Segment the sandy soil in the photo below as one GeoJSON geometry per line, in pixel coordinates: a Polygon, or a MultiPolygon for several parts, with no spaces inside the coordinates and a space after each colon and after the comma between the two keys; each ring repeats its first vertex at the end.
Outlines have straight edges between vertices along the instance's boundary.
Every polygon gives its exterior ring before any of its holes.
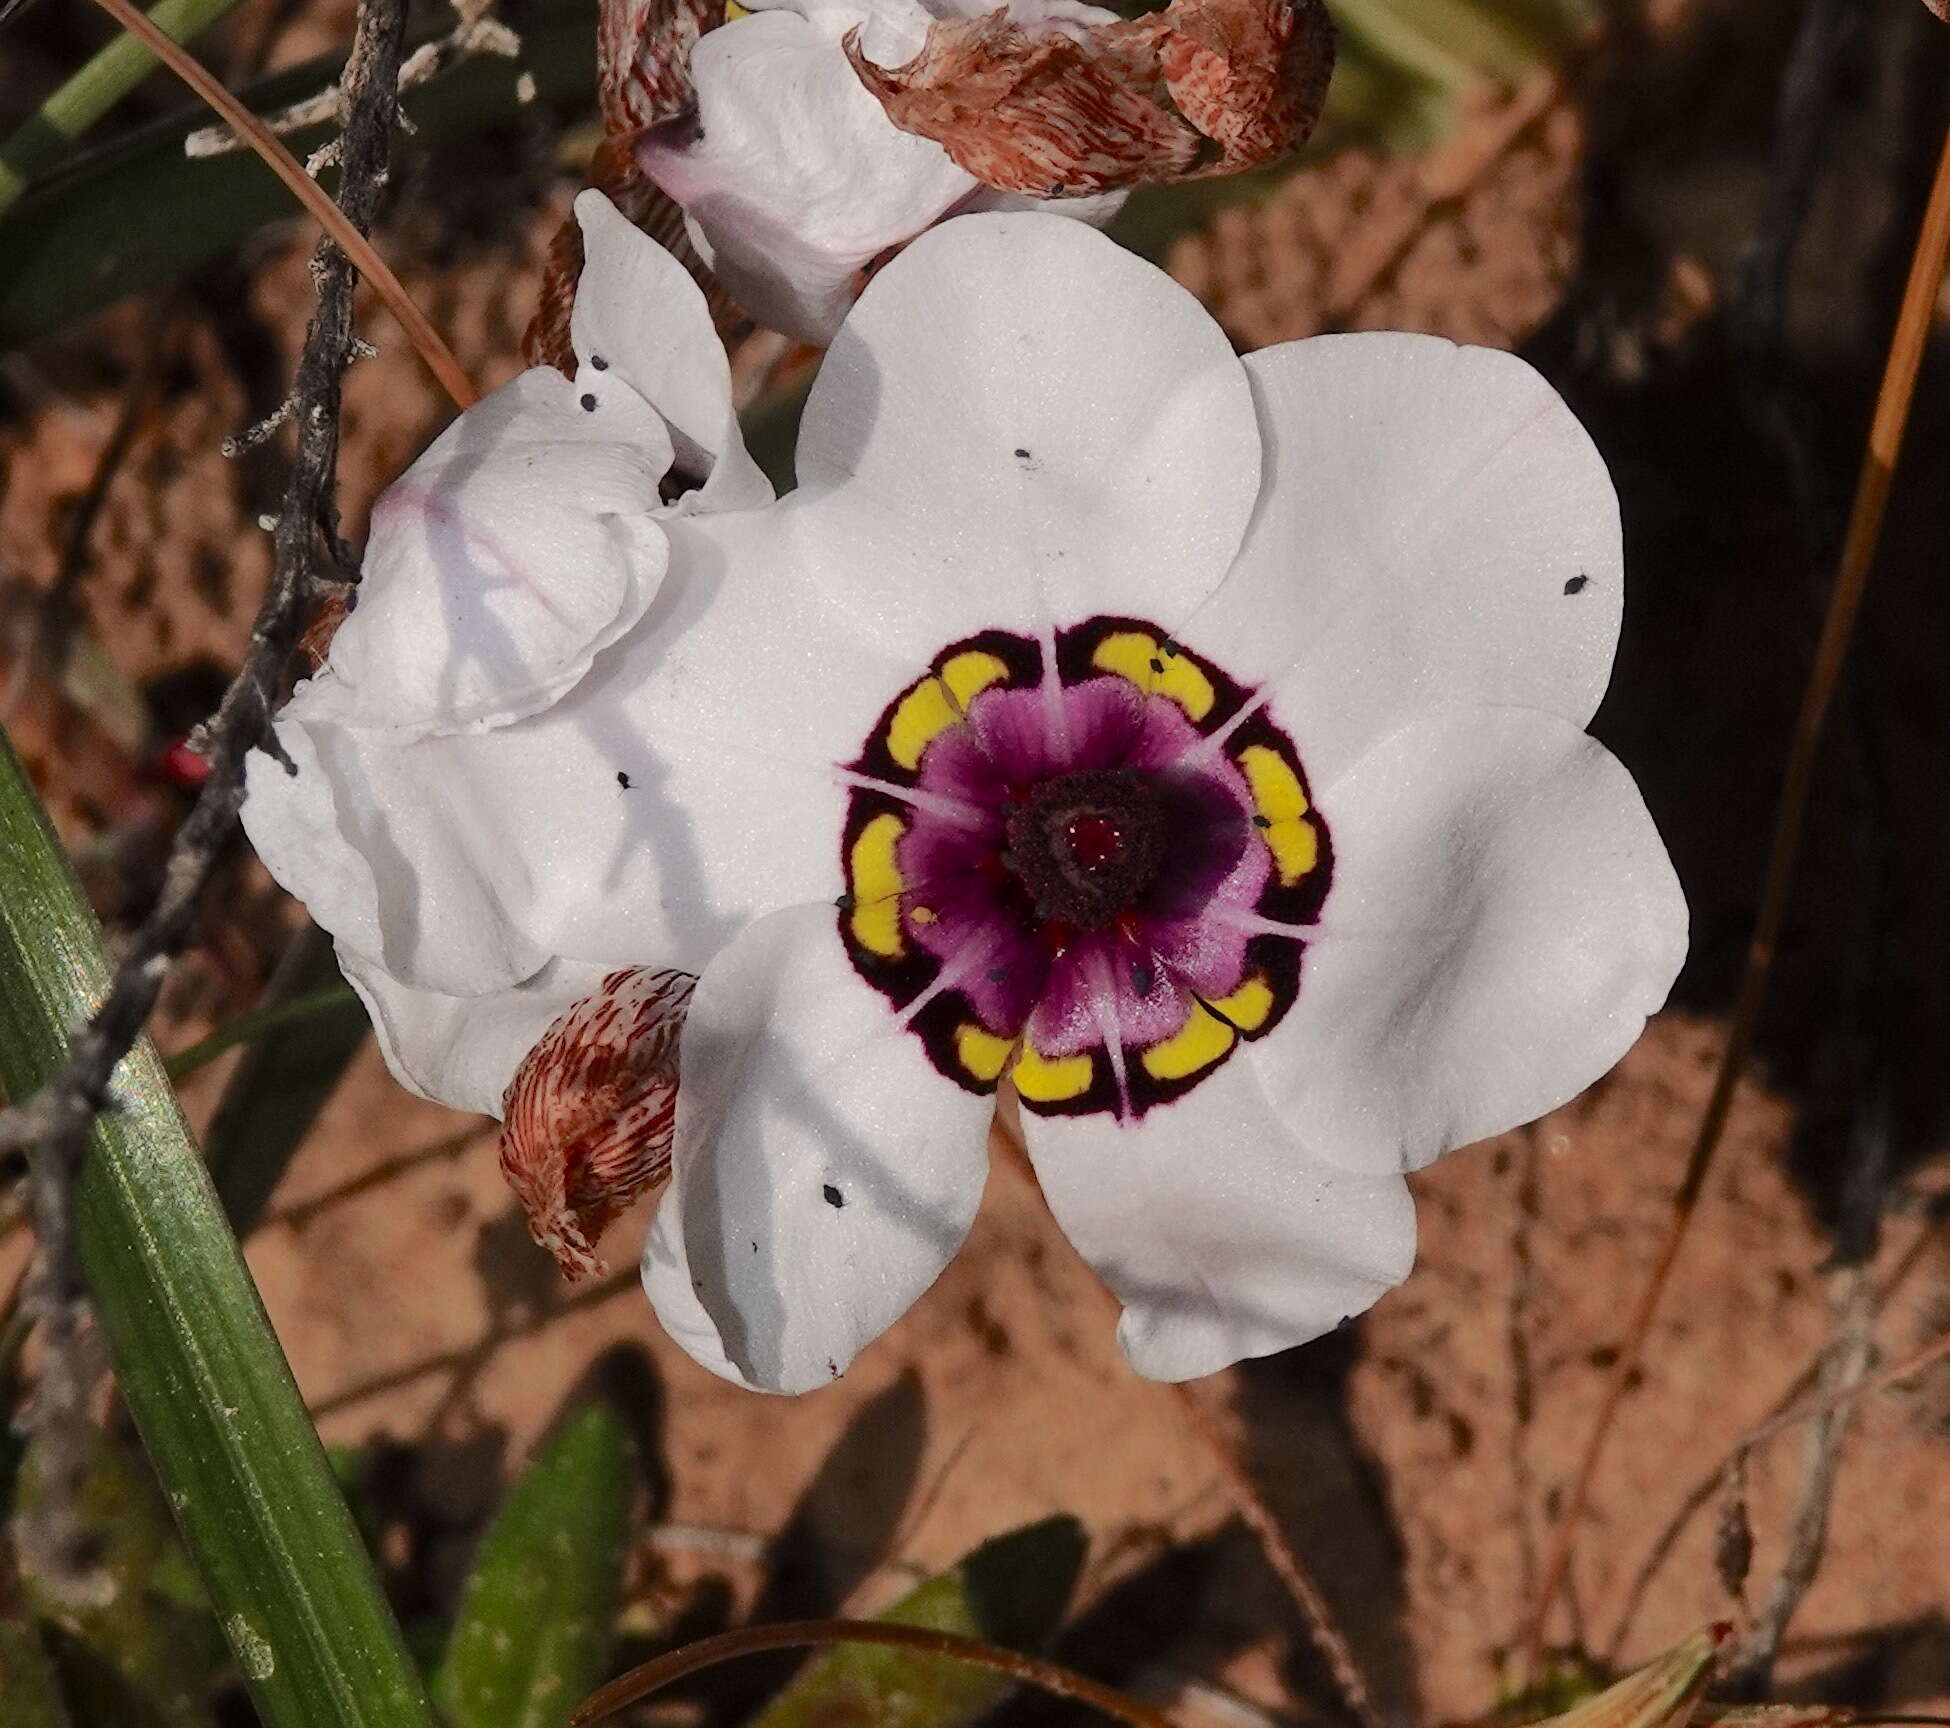
{"type": "MultiPolygon", "coordinates": [[[[1793,385],[1756,409],[1717,329],[1766,180],[1781,25],[1699,5],[1660,17],[1569,83],[1485,107],[1440,156],[1416,163],[1341,154],[1175,249],[1171,265],[1247,347],[1330,328],[1403,326],[1525,349],[1573,396],[1617,466],[1635,580],[1617,685],[1597,728],[1638,771],[1695,901],[1697,947],[1677,1003],[1610,1080],[1533,1129],[1455,1155],[1418,1179],[1423,1253],[1417,1274],[1347,1334],[1205,1387],[1342,1616],[1385,1701],[1426,1723],[1490,1710],[1631,1292],[1656,1244],[1717,1052],[1808,628],[1812,539],[1836,517],[1872,374],[1883,239],[1907,206],[1888,194],[1890,70],[1873,56],[1835,115],[1834,155],[1788,324],[1793,385]],[[1795,489],[1796,454],[1821,474],[1795,489]]],[[[737,1393],[698,1371],[663,1341],[630,1276],[641,1216],[612,1231],[613,1283],[569,1296],[528,1241],[494,1167],[490,1132],[402,1094],[367,1050],[291,1169],[249,1254],[327,1438],[372,1450],[391,1567],[409,1613],[448,1597],[481,1518],[554,1409],[596,1364],[636,1376],[655,1479],[635,1616],[645,1632],[708,1628],[738,1613],[871,1607],[984,1536],[1058,1508],[1086,1521],[1094,1550],[1069,1657],[1232,1728],[1331,1707],[1290,1607],[1233,1518],[1216,1469],[1170,1393],[1132,1378],[1113,1349],[1111,1305],[1051,1226],[1018,1162],[1001,1148],[975,1237],[938,1286],[839,1386],[791,1403],[737,1393]]],[[[1950,1265],[1926,1200],[1950,1187],[1941,1147],[1945,842],[1941,455],[1950,401],[1939,367],[1925,396],[1853,698],[1833,754],[1760,1076],[1743,1089],[1690,1246],[1601,1477],[1561,1635],[1610,1651],[1640,1563],[1685,1494],[1792,1385],[1828,1337],[1837,1171],[1866,1086],[1863,1024],[1873,1021],[1899,1130],[1880,1250],[1878,1339],[1892,1358],[1926,1339],[1950,1309],[1950,1265]],[[1878,1020],[1863,1010],[1893,953],[1898,1007],[1878,1020]]],[[[45,588],[147,333],[161,329],[154,393],[99,523],[84,593],[89,628],[128,687],[194,706],[194,668],[228,664],[263,576],[277,460],[226,461],[215,445],[273,403],[307,290],[295,231],[244,287],[122,309],[18,362],[0,435],[0,577],[45,588]]],[[[1940,1419],[1950,1388],[1870,1399],[1848,1435],[1825,1564],[1796,1621],[1781,1676],[1789,1692],[1909,1709],[1950,1700],[1950,1456],[1940,1419]]],[[[27,686],[9,722],[111,911],[140,901],[140,869],[180,798],[150,761],[171,731],[101,694],[27,686]]],[[[484,383],[511,372],[535,262],[567,194],[561,185],[484,243],[409,187],[387,237],[411,288],[484,383]]],[[[441,423],[441,404],[382,315],[349,390],[344,500],[354,536],[372,492],[441,423]]],[[[222,920],[172,988],[166,1038],[177,1043],[253,998],[291,912],[243,861],[222,920]]],[[[1613,1654],[1641,1658],[1731,1606],[1714,1573],[1712,1502],[1685,1529],[1613,1654]]],[[[1756,1590],[1770,1586],[1802,1465],[1799,1433],[1761,1451],[1748,1476],[1756,1590]]],[[[206,1113],[223,1076],[213,1070],[190,1093],[206,1113]]]]}

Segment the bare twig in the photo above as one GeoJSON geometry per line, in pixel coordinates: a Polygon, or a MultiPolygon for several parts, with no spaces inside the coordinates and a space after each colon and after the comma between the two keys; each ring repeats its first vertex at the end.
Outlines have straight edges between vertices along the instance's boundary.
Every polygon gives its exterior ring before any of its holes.
{"type": "MultiPolygon", "coordinates": [[[[224,856],[242,798],[245,758],[265,738],[293,646],[319,588],[318,560],[339,558],[335,493],[341,376],[353,350],[353,266],[342,248],[326,238],[314,258],[317,302],[297,369],[298,454],[274,534],[273,572],[241,666],[199,742],[210,772],[171,849],[158,902],[135,934],[99,1010],[74,1040],[64,1069],[32,1099],[0,1116],[0,1145],[39,1142],[31,1186],[38,1256],[25,1306],[42,1327],[42,1365],[31,1419],[38,1434],[50,1440],[48,1488],[36,1528],[21,1533],[50,1577],[86,1577],[71,1513],[83,1455],[72,1439],[86,1421],[87,1374],[80,1355],[83,1289],[76,1251],[74,1201],[94,1118],[113,1106],[112,1077],[151,1013],[173,959],[194,933],[200,898],[224,856]]],[[[386,183],[404,15],[401,0],[361,0],[345,87],[342,222],[359,235],[370,226],[386,183]]],[[[119,17],[128,0],[99,0],[119,17]]]]}
{"type": "MultiPolygon", "coordinates": [[[[1606,1643],[1603,1660],[1616,1667],[1655,1577],[1666,1563],[1688,1525],[1741,1467],[1753,1445],[1809,1409],[1796,1401],[1816,1383],[1829,1349],[1825,1343],[1821,1354],[1799,1372],[1777,1396],[1763,1425],[1743,1435],[1730,1452],[1693,1483],[1650,1547],[1627,1592],[1623,1607],[1606,1643]]],[[[1876,1295],[1875,1306],[1879,1314],[1925,1260],[1950,1209],[1950,1192],[1933,1197],[1926,1226],[1908,1247],[1876,1295]]],[[[1928,1361],[1912,1361],[1900,1366],[1899,1374],[1908,1374],[1928,1365],[1928,1361]]],[[[1950,1354],[1949,1334],[1939,1347],[1950,1354]]]]}
{"type": "Polygon", "coordinates": [[[1523,1643],[1534,1665],[1542,1650],[1552,1606],[1563,1585],[1603,1451],[1704,1188],[1728,1117],[1735,1088],[1749,1061],[1791,892],[1814,778],[1816,755],[1871,569],[1950,241],[1950,135],[1946,135],[1882,380],[1836,578],[1791,745],[1752,940],[1726,1046],[1674,1203],[1666,1237],[1634,1306],[1570,1489],[1523,1643]]]}
{"type": "Polygon", "coordinates": [[[1871,1356],[1871,1290],[1867,1269],[1857,1264],[1837,1273],[1834,1335],[1820,1371],[1826,1406],[1811,1419],[1804,1452],[1803,1472],[1789,1526],[1787,1553],[1771,1589],[1729,1670],[1728,1686],[1737,1698],[1764,1695],[1786,1627],[1816,1575],[1825,1550],[1829,1511],[1848,1414],[1843,1396],[1864,1378],[1871,1356]]]}
{"type": "MultiPolygon", "coordinates": [[[[342,185],[341,202],[335,205],[290,153],[238,99],[198,61],[127,0],[93,0],[140,40],[240,135],[356,265],[393,314],[431,372],[460,408],[470,407],[479,395],[440,335],[367,240],[361,224],[351,216],[352,187],[342,185]]],[[[341,84],[341,114],[352,114],[355,102],[365,103],[369,87],[367,70],[357,67],[358,36],[341,84]]],[[[385,128],[386,145],[379,169],[379,187],[383,187],[390,157],[390,133],[397,111],[392,95],[398,80],[398,51],[395,47],[383,102],[385,112],[373,115],[373,123],[385,128]]]]}
{"type": "MultiPolygon", "coordinates": [[[[396,90],[400,96],[424,84],[460,60],[480,54],[515,60],[521,52],[521,39],[511,28],[490,17],[462,20],[448,35],[420,45],[403,61],[396,90]]],[[[340,84],[334,82],[272,114],[260,117],[267,132],[282,136],[320,124],[337,114],[342,97],[340,84]]],[[[202,127],[184,138],[184,154],[193,160],[231,153],[247,144],[229,124],[202,127]]],[[[308,160],[306,167],[313,171],[337,160],[336,140],[308,160]]],[[[404,129],[412,130],[403,112],[397,118],[404,129]]]]}

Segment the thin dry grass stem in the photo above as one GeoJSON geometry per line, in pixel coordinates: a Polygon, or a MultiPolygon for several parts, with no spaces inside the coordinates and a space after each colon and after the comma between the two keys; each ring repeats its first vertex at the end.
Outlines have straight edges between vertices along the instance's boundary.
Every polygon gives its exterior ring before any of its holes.
{"type": "Polygon", "coordinates": [[[1667,1235],[1633,1308],[1572,1484],[1521,1645],[1533,1669],[1541,1657],[1551,1609],[1566,1579],[1595,1475],[1648,1331],[1695,1213],[1729,1115],[1733,1094],[1751,1056],[1776,949],[1788,906],[1813,783],[1817,751],[1871,570],[1950,242],[1950,134],[1946,134],[1882,378],[1836,578],[1790,748],[1751,944],[1726,1046],[1674,1203],[1667,1235]]]}
{"type": "Polygon", "coordinates": [[[1946,1331],[1926,1346],[1890,1366],[1866,1375],[1831,1395],[1801,1403],[1758,1425],[1742,1441],[1740,1450],[1745,1453],[1785,1429],[1800,1422],[1830,1414],[1868,1394],[1902,1382],[1950,1356],[1950,1331],[1946,1331]]]}
{"type": "MultiPolygon", "coordinates": [[[[1724,1457],[1694,1482],[1648,1550],[1626,1594],[1625,1603],[1603,1648],[1602,1659],[1609,1666],[1617,1666],[1654,1579],[1671,1555],[1686,1527],[1735,1473],[1755,1442],[1756,1429],[1743,1436],[1724,1457]]],[[[1950,1217],[1950,1191],[1932,1199],[1930,1220],[1904,1252],[1876,1294],[1875,1307],[1879,1314],[1900,1291],[1934,1246],[1946,1217],[1950,1217]]],[[[1770,1413],[1761,1426],[1792,1420],[1797,1399],[1816,1383],[1829,1346],[1825,1343],[1815,1359],[1803,1367],[1773,1401],[1770,1413]]]]}
{"type": "Polygon", "coordinates": [[[160,60],[239,133],[348,256],[395,317],[427,367],[460,409],[472,406],[480,395],[450,349],[374,248],[277,138],[199,61],[156,26],[128,0],[93,0],[125,30],[142,40],[160,60]]]}
{"type": "Polygon", "coordinates": [[[693,1642],[630,1671],[587,1698],[570,1719],[571,1728],[586,1728],[696,1671],[747,1655],[781,1649],[849,1643],[882,1645],[985,1667],[1064,1699],[1086,1705],[1131,1728],[1177,1728],[1171,1719],[1120,1692],[1063,1666],[979,1640],[923,1627],[872,1621],[837,1619],[789,1622],[746,1628],[693,1642]]]}
{"type": "Polygon", "coordinates": [[[1350,1713],[1366,1728],[1386,1728],[1386,1723],[1345,1634],[1319,1586],[1232,1445],[1198,1395],[1189,1385],[1172,1387],[1183,1410],[1218,1465],[1227,1494],[1237,1515],[1258,1542],[1270,1566],[1300,1611],[1311,1638],[1350,1713]]]}

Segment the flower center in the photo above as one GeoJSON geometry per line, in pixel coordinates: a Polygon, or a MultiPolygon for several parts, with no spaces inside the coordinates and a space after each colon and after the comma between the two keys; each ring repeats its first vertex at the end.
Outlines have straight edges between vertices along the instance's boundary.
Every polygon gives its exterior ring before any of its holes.
{"type": "Polygon", "coordinates": [[[1146,776],[1130,770],[1072,772],[1043,781],[1021,798],[1007,817],[1005,863],[1021,883],[1042,920],[1057,920],[1088,931],[1114,923],[1156,879],[1165,855],[1163,801],[1146,776]]]}
{"type": "Polygon", "coordinates": [[[1297,751],[1265,699],[1176,637],[1141,619],[1098,616],[1037,639],[993,629],[945,646],[921,675],[895,693],[843,774],[851,786],[839,842],[846,891],[836,899],[840,934],[858,974],[886,998],[940,1072],[973,1091],[991,1091],[1007,1077],[1025,1109],[1046,1114],[1105,1112],[1130,1120],[1179,1098],[1281,1019],[1299,992],[1303,951],[1331,881],[1331,838],[1310,794],[1297,751]]]}

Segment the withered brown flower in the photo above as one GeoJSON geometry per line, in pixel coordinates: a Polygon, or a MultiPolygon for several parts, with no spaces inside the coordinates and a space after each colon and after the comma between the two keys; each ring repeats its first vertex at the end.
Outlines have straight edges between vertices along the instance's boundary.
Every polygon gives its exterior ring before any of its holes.
{"type": "Polygon", "coordinates": [[[500,1164],[526,1215],[533,1238],[572,1281],[599,1275],[607,1268],[593,1247],[603,1230],[637,1198],[668,1178],[677,1090],[679,1040],[695,977],[681,972],[640,968],[609,973],[599,988],[556,1019],[522,1062],[504,1096],[500,1164]]]}
{"type": "Polygon", "coordinates": [[[1334,61],[1333,29],[1321,0],[1174,0],[1164,11],[1135,19],[1082,24],[1057,17],[1025,23],[1003,8],[980,17],[935,21],[920,52],[901,66],[879,67],[864,57],[856,30],[845,41],[850,61],[896,126],[939,143],[962,168],[992,188],[1041,196],[1096,194],[1151,183],[1237,173],[1273,161],[1306,140],[1319,116],[1334,61]]]}

